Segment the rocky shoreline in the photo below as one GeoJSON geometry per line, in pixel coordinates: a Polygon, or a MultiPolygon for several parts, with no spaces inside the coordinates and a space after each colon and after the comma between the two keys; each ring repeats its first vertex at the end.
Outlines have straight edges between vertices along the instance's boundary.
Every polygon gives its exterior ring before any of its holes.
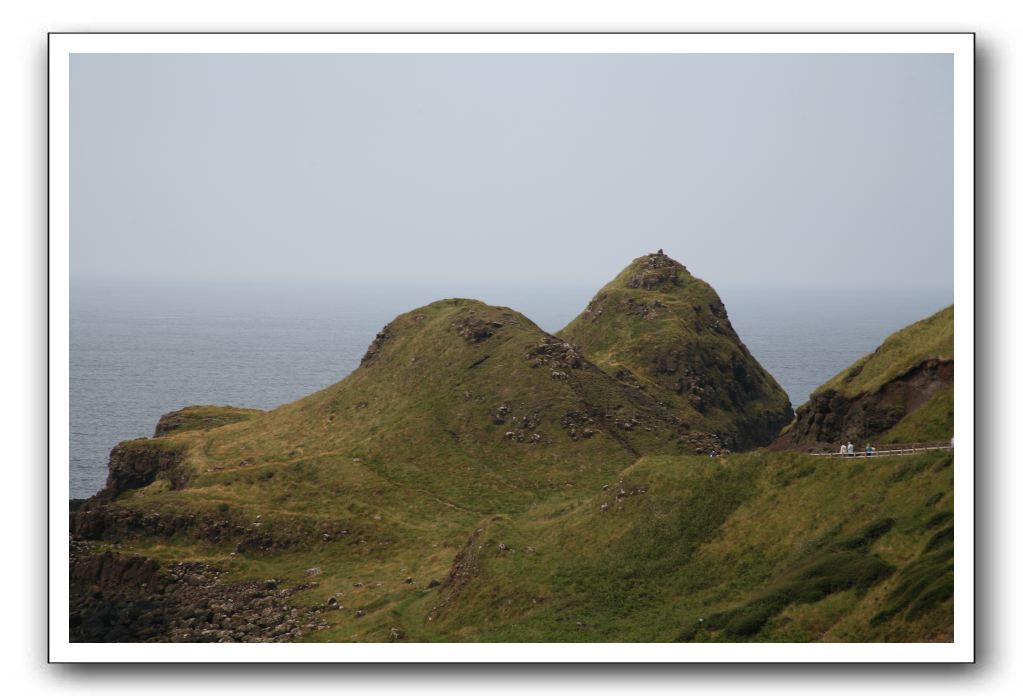
{"type": "Polygon", "coordinates": [[[164,567],[154,559],[97,550],[94,543],[71,540],[70,546],[70,638],[72,642],[288,642],[325,627],[324,612],[340,610],[342,606],[335,596],[325,603],[304,607],[295,606],[293,599],[299,592],[318,586],[315,582],[286,588],[277,577],[253,582],[223,582],[223,569],[204,563],[175,563],[164,567]]]}

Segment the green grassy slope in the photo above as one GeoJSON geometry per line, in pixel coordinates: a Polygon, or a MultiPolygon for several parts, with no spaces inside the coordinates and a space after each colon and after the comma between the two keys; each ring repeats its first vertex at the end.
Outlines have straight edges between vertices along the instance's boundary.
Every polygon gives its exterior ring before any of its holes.
{"type": "Polygon", "coordinates": [[[465,639],[491,641],[740,641],[884,641],[948,640],[952,633],[951,531],[951,453],[855,462],[763,452],[718,458],[645,457],[612,481],[609,490],[592,492],[553,514],[548,511],[491,521],[474,543],[480,546],[479,575],[462,588],[449,606],[437,613],[434,597],[394,609],[389,619],[420,639],[465,639]]]}
{"type": "Polygon", "coordinates": [[[910,443],[943,441],[952,437],[954,420],[954,387],[950,385],[942,388],[923,404],[878,437],[877,441],[881,443],[910,443]]]}
{"type": "Polygon", "coordinates": [[[723,303],[711,286],[690,274],[685,267],[659,252],[636,259],[598,293],[583,312],[558,334],[573,344],[608,373],[625,370],[647,390],[695,428],[715,432],[732,448],[745,448],[768,443],[793,416],[786,393],[749,352],[731,326],[723,303]]]}
{"type": "Polygon", "coordinates": [[[158,437],[187,430],[208,430],[249,419],[263,412],[257,409],[240,408],[228,406],[194,405],[166,414],[160,418],[155,431],[154,437],[158,437]]]}
{"type": "Polygon", "coordinates": [[[863,357],[816,389],[814,394],[831,389],[850,397],[875,391],[926,358],[950,359],[954,358],[954,306],[950,306],[929,317],[908,326],[891,335],[873,352],[863,357]]]}
{"type": "MultiPolygon", "coordinates": [[[[387,641],[396,628],[404,641],[936,641],[952,639],[952,453],[944,452],[868,460],[820,459],[788,452],[759,452],[712,458],[692,456],[647,456],[603,480],[563,490],[543,503],[514,513],[475,515],[439,508],[426,517],[416,494],[408,492],[409,506],[387,510],[388,544],[380,546],[385,529],[359,530],[362,540],[269,554],[240,554],[227,560],[232,580],[283,576],[288,583],[302,583],[308,566],[321,567],[320,586],[303,594],[310,604],[339,593],[345,609],[329,615],[330,627],[306,638],[319,641],[387,641]],[[430,578],[446,581],[430,589],[430,578]]],[[[225,550],[183,537],[163,541],[139,540],[122,547],[161,558],[225,560],[225,550]]]]}
{"type": "Polygon", "coordinates": [[[675,418],[642,392],[612,379],[518,313],[468,300],[445,300],[398,317],[381,332],[359,369],[337,384],[301,400],[237,423],[205,432],[181,431],[161,438],[188,447],[187,465],[192,471],[188,492],[203,488],[229,498],[237,487],[255,479],[287,509],[329,509],[329,486],[382,485],[396,480],[454,506],[482,512],[523,508],[545,498],[552,491],[606,475],[645,453],[693,451],[703,440],[700,434],[682,430],[675,418]]]}
{"type": "MultiPolygon", "coordinates": [[[[378,336],[359,369],[339,383],[299,401],[208,430],[180,428],[155,439],[123,443],[117,454],[124,481],[141,468],[157,472],[153,484],[119,493],[116,506],[165,518],[216,520],[247,530],[258,548],[273,549],[271,564],[285,576],[314,565],[345,574],[372,560],[373,574],[418,572],[443,576],[451,560],[449,552],[484,515],[523,512],[596,485],[644,454],[688,452],[718,447],[712,437],[690,430],[640,390],[614,380],[516,312],[468,300],[445,300],[397,317],[378,336]],[[388,560],[414,550],[416,561],[390,567],[388,560]]],[[[231,561],[259,569],[267,553],[248,554],[247,548],[231,561]]],[[[223,559],[235,548],[226,540],[202,553],[223,559]]],[[[142,542],[157,557],[168,540],[160,538],[142,542]]]]}

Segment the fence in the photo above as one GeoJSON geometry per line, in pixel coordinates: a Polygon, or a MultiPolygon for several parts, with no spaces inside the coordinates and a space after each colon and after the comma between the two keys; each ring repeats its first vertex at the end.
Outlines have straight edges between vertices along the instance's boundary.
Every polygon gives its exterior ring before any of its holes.
{"type": "Polygon", "coordinates": [[[843,454],[837,451],[833,452],[810,453],[810,456],[827,457],[853,457],[904,456],[925,451],[954,449],[951,443],[944,442],[942,443],[909,443],[890,445],[883,445],[875,448],[874,453],[868,453],[863,450],[858,450],[851,454],[843,454]]]}

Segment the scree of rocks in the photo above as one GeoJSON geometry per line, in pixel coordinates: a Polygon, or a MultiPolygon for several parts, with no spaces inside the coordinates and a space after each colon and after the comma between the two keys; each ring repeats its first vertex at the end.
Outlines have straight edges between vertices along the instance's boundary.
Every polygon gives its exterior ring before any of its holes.
{"type": "Polygon", "coordinates": [[[640,263],[640,268],[627,282],[628,287],[636,289],[651,289],[666,283],[673,285],[682,285],[679,271],[686,272],[685,267],[672,259],[659,250],[657,253],[646,256],[640,263]]]}
{"type": "Polygon", "coordinates": [[[470,313],[455,320],[452,324],[452,329],[460,336],[469,343],[476,344],[484,341],[493,336],[496,331],[504,326],[502,322],[488,320],[477,317],[474,313],[470,313]]]}
{"type": "Polygon", "coordinates": [[[201,563],[177,563],[163,568],[155,560],[134,556],[123,556],[109,552],[96,553],[90,543],[71,542],[70,638],[72,642],[286,642],[328,626],[322,613],[342,608],[336,601],[299,609],[288,602],[295,593],[314,587],[316,583],[284,588],[276,577],[254,582],[226,583],[219,580],[224,572],[213,566],[201,563]]]}
{"type": "Polygon", "coordinates": [[[574,346],[551,336],[546,336],[542,343],[533,346],[527,350],[526,359],[532,361],[532,367],[536,368],[548,365],[553,371],[583,368],[585,365],[582,358],[574,346]]]}

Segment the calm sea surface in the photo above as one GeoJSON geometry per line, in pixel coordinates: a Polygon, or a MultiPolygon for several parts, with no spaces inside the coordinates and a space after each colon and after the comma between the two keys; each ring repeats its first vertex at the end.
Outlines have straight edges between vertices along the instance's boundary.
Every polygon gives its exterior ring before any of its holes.
{"type": "MultiPolygon", "coordinates": [[[[336,382],[354,370],[376,332],[398,314],[442,297],[469,296],[520,310],[547,331],[556,332],[584,308],[594,290],[470,288],[400,289],[320,289],[290,290],[160,286],[150,284],[72,285],[70,367],[70,497],[88,497],[103,487],[109,450],[121,440],[150,436],[161,414],[192,404],[227,404],[268,409],[296,399],[336,382]]],[[[718,287],[734,326],[749,349],[787,391],[794,405],[802,404],[813,389],[865,353],[872,351],[888,334],[951,303],[951,292],[805,291],[755,291],[718,287]]]]}

